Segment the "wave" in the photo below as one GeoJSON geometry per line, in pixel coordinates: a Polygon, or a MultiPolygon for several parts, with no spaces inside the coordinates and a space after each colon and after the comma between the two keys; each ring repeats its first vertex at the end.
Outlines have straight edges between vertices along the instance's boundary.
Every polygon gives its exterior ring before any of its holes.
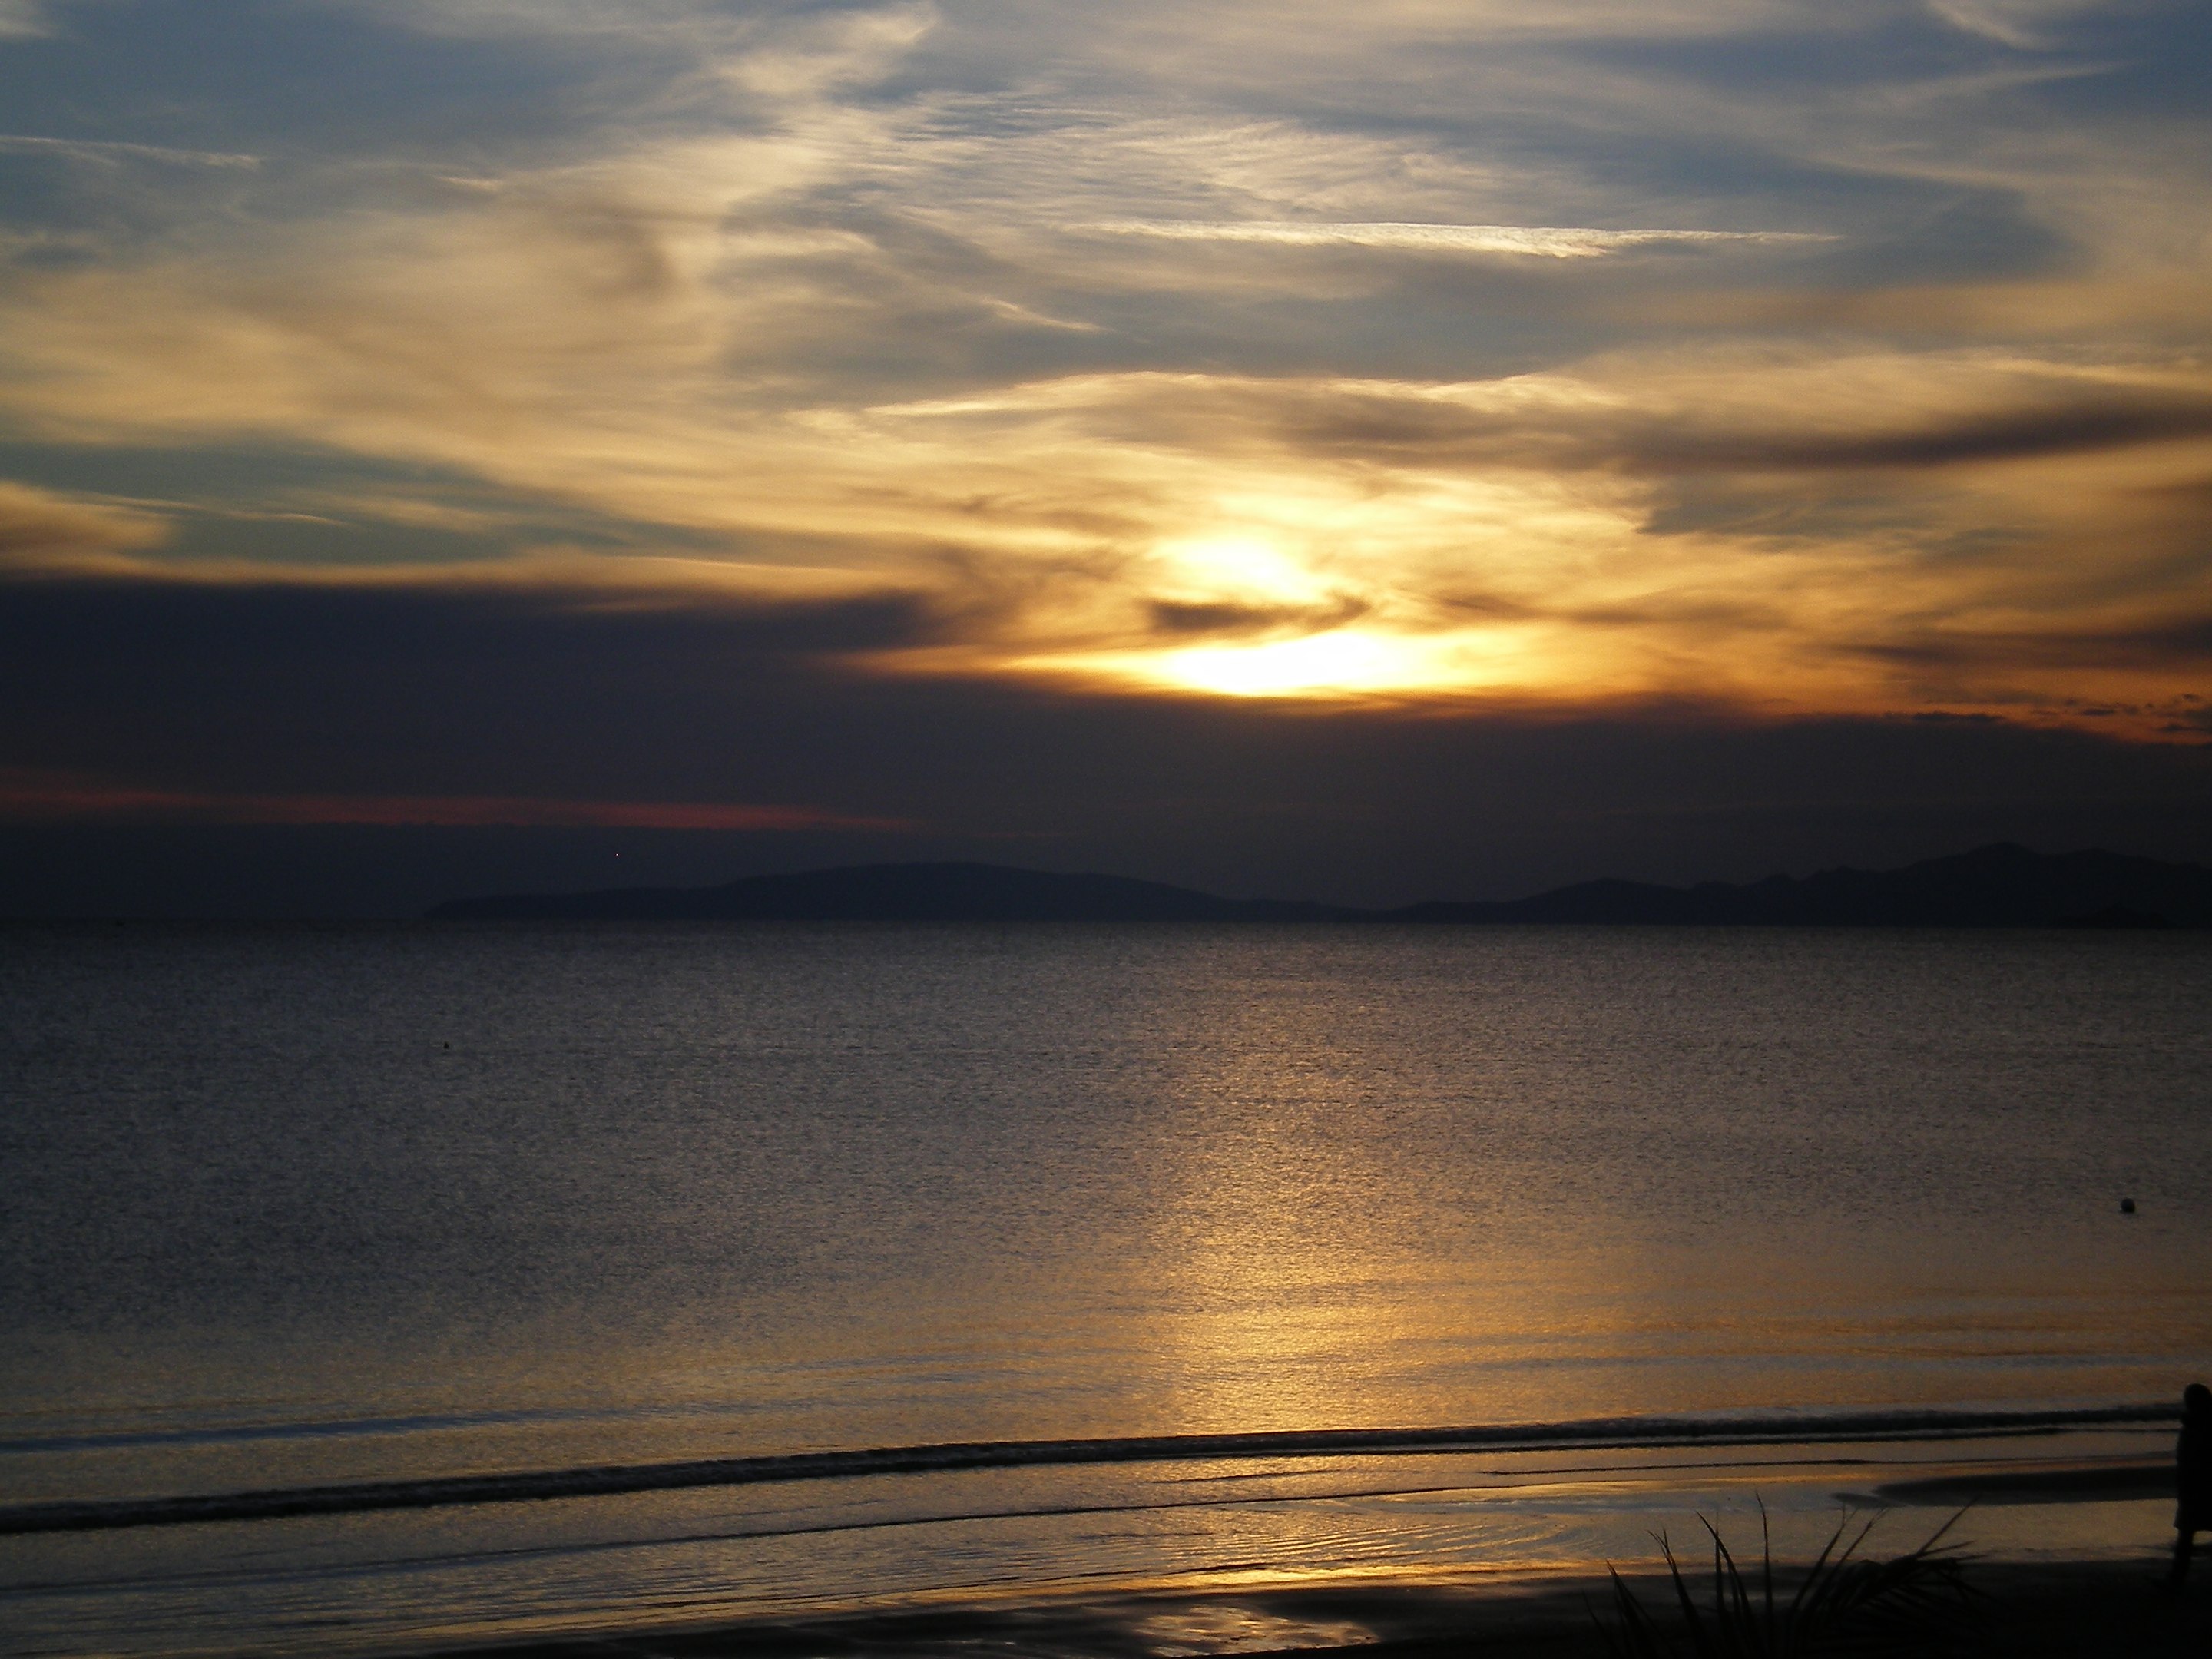
{"type": "Polygon", "coordinates": [[[677,1490],[998,1468],[1272,1458],[1831,1443],[1841,1441],[1961,1439],[2174,1422],[2179,1413],[2166,1404],[2054,1409],[1894,1409],[1824,1413],[1589,1419],[1562,1422],[1468,1426],[1259,1431],[1073,1439],[956,1443],[362,1482],[141,1498],[51,1501],[0,1507],[0,1534],[73,1532],[548,1500],[677,1490]]]}

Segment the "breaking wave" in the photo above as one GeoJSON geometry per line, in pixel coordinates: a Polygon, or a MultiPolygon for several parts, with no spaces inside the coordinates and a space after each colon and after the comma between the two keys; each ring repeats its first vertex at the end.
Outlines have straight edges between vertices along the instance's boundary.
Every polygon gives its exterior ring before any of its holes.
{"type": "Polygon", "coordinates": [[[2170,1405],[2125,1405],[2057,1409],[1882,1409],[1842,1412],[1625,1417],[1475,1426],[1322,1430],[943,1443],[358,1482],[157,1498],[44,1502],[0,1508],[0,1534],[72,1532],[560,1499],[572,1498],[995,1468],[1277,1458],[1978,1438],[2170,1422],[2177,1416],[2170,1405]]]}

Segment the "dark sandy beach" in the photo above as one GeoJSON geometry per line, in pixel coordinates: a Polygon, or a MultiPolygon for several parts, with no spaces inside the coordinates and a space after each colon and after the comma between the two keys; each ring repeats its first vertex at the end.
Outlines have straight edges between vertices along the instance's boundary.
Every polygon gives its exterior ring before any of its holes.
{"type": "MultiPolygon", "coordinates": [[[[1605,1579],[1586,1577],[1491,1589],[1395,1583],[1335,1585],[1009,1607],[922,1608],[671,1632],[626,1633],[448,1652],[435,1659],[714,1659],[735,1653],[775,1659],[836,1659],[843,1656],[1037,1655],[1103,1659],[1191,1659],[1208,1654],[1339,1653],[1366,1659],[1461,1659],[1471,1654],[1505,1659],[1579,1659],[1607,1651],[1600,1625],[1609,1595],[1605,1579]]],[[[1900,1655],[2014,1656],[2024,1659],[2101,1659],[2106,1655],[2199,1659],[2212,1650],[2212,1575],[2176,1596],[2156,1585],[2160,1560],[2149,1553],[2134,1562],[1976,1563],[1967,1575],[1977,1598],[1969,1611],[1921,1640],[1885,1639],[1852,1650],[1900,1655]]],[[[1661,1606],[1667,1582],[1640,1575],[1634,1582],[1649,1605],[1661,1606]]]]}
{"type": "MultiPolygon", "coordinates": [[[[1560,1659],[1606,1653],[1613,1591],[1601,1571],[1429,1581],[1404,1577],[1206,1589],[1179,1589],[994,1601],[967,1598],[679,1629],[638,1630],[439,1651],[427,1659],[705,1659],[739,1653],[770,1659],[833,1659],[864,1656],[1039,1655],[1058,1659],[1195,1659],[1213,1654],[1340,1654],[1372,1659],[1560,1659]]],[[[2212,1565],[2178,1594],[2163,1587],[2166,1538],[2147,1532],[2141,1554],[2089,1559],[1963,1555],[1967,1601],[1914,1635],[1885,1634],[1824,1651],[2050,1659],[2116,1656],[2201,1659],[2212,1650],[2212,1565]]],[[[1969,1513],[2153,1498],[2172,1486],[2171,1465],[2140,1462],[1973,1474],[1887,1483],[1866,1496],[1869,1504],[1907,1510],[1972,1505],[1969,1513]]],[[[1650,1560],[1620,1564],[1638,1596],[1674,1630],[1671,1583],[1650,1560]]],[[[1698,1556],[1685,1553],[1694,1592],[1711,1595],[1698,1556]]],[[[1798,1562],[1778,1563],[1779,1595],[1788,1597],[1798,1562]]]]}

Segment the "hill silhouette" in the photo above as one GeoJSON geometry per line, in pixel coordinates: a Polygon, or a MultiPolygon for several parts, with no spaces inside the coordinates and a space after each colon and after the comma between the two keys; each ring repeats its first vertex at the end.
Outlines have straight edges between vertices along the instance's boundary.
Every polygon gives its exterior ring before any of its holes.
{"type": "Polygon", "coordinates": [[[1104,874],[1051,872],[970,862],[881,864],[753,877],[707,888],[629,888],[561,895],[510,895],[452,901],[428,913],[437,920],[1395,922],[1430,924],[1537,924],[2129,928],[2212,927],[2212,869],[2089,850],[2051,856],[2011,843],[1999,843],[1885,872],[1839,867],[1801,878],[1776,875],[1755,883],[1677,887],[1605,878],[1500,902],[1432,901],[1393,909],[1358,909],[1312,902],[1230,899],[1171,885],[1104,874]]]}
{"type": "Polygon", "coordinates": [[[1608,879],[1576,884],[1519,900],[1494,902],[1426,902],[1391,913],[1399,920],[1430,922],[1962,927],[2212,927],[2212,869],[2090,850],[2050,856],[2010,842],[1996,844],[1885,872],[1839,867],[1801,878],[1776,875],[1750,884],[1706,883],[1685,889],[1608,879]]]}

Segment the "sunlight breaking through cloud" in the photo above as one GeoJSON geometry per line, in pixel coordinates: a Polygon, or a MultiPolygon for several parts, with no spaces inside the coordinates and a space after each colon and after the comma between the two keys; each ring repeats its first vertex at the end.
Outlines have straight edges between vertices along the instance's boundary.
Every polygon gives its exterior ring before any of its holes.
{"type": "MultiPolygon", "coordinates": [[[[560,605],[725,605],[871,593],[927,613],[927,629],[836,657],[837,672],[1061,678],[1228,697],[1708,698],[1766,713],[1963,708],[2045,722],[2106,707],[2165,710],[2212,676],[2205,494],[2212,427],[2202,304],[2212,257],[2191,234],[2212,195],[2197,116],[2157,97],[2123,120],[2107,98],[2130,60],[2087,10],[2040,0],[1924,9],[1910,63],[1870,24],[1799,4],[1562,7],[1387,5],[1319,56],[1290,2],[1085,17],[1036,7],[1016,27],[962,3],[799,12],[428,0],[329,10],[408,63],[557,83],[560,120],[445,137],[404,81],[356,89],[386,126],[324,131],[314,114],[74,124],[25,94],[0,157],[31,180],[0,233],[0,422],[27,469],[0,507],[41,529],[0,546],[6,569],[159,580],[539,587],[560,605]],[[1717,67],[1753,45],[1800,70],[1717,67]]],[[[75,10],[68,30],[0,52],[64,53],[107,11],[75,10]]],[[[276,52],[276,37],[223,37],[225,52],[276,52]]],[[[100,107],[91,47],[76,99],[100,107]]]]}

